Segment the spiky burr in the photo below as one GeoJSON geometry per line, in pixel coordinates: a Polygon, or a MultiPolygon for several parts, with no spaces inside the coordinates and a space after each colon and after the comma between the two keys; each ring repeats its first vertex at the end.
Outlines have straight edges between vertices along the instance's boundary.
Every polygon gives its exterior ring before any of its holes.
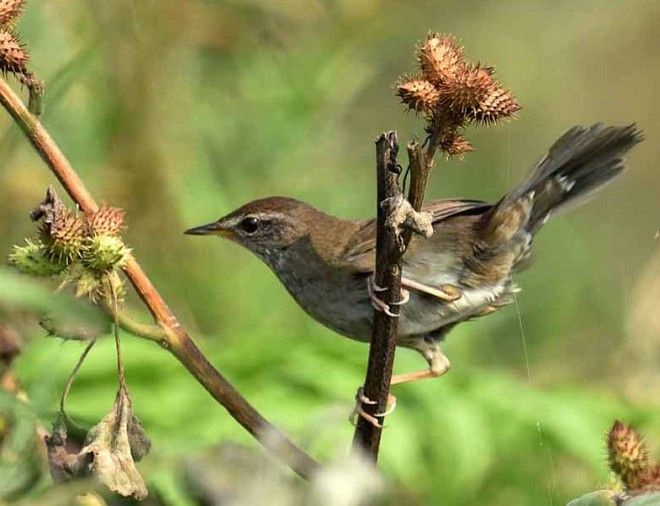
{"type": "Polygon", "coordinates": [[[426,79],[437,85],[441,85],[454,78],[456,74],[461,68],[463,59],[463,49],[452,36],[430,33],[418,49],[418,57],[421,69],[426,79]]]}
{"type": "Polygon", "coordinates": [[[4,73],[14,73],[20,75],[29,73],[27,69],[27,64],[29,60],[29,54],[22,43],[16,35],[4,30],[0,30],[0,70],[4,73]]]}
{"type": "Polygon", "coordinates": [[[425,79],[421,78],[411,78],[409,79],[403,79],[397,86],[397,94],[406,105],[412,110],[426,114],[432,114],[440,99],[440,92],[432,83],[425,79]]]}

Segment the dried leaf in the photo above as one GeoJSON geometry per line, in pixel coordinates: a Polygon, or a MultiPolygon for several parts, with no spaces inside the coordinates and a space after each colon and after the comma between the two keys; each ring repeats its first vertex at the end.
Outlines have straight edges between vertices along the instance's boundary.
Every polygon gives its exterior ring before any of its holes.
{"type": "Polygon", "coordinates": [[[91,459],[89,455],[81,455],[80,451],[84,444],[82,438],[76,436],[75,432],[70,435],[66,421],[66,415],[61,414],[54,423],[51,434],[45,437],[45,442],[47,449],[50,472],[54,482],[62,482],[77,478],[89,476],[89,466],[91,463],[91,459]]]}
{"type": "Polygon", "coordinates": [[[387,211],[386,227],[394,229],[397,235],[401,234],[404,229],[408,229],[428,239],[433,233],[433,229],[432,224],[433,218],[430,212],[416,212],[409,201],[405,199],[400,193],[398,196],[389,198],[384,200],[380,205],[387,211]]]}
{"type": "Polygon", "coordinates": [[[134,461],[138,462],[149,453],[151,446],[151,442],[147,434],[141,421],[137,417],[133,415],[128,424],[128,436],[131,453],[134,461]]]}
{"type": "Polygon", "coordinates": [[[92,455],[92,461],[90,466],[92,474],[110,489],[124,496],[132,496],[139,500],[145,499],[148,492],[144,481],[136,468],[131,452],[128,427],[133,419],[131,405],[131,400],[125,387],[121,385],[112,409],[103,420],[89,431],[87,439],[87,445],[81,450],[81,455],[92,455]]]}

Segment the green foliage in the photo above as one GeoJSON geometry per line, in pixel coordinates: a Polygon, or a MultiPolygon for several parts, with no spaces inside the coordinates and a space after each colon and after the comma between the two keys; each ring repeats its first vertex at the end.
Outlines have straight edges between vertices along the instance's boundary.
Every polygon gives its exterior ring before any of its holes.
{"type": "MultiPolygon", "coordinates": [[[[233,244],[181,235],[186,228],[216,218],[248,200],[281,193],[301,198],[335,215],[362,217],[374,215],[373,140],[379,132],[396,127],[402,140],[423,132],[416,117],[402,113],[389,85],[407,67],[412,46],[429,28],[456,33],[469,48],[469,56],[493,63],[524,106],[516,123],[474,133],[475,152],[464,162],[440,162],[432,176],[428,199],[458,196],[495,200],[519,179],[554,139],[570,125],[601,120],[619,123],[638,121],[652,139],[660,127],[659,116],[639,99],[658,87],[657,29],[658,6],[651,2],[631,8],[625,3],[484,2],[475,13],[474,2],[322,2],[301,7],[293,2],[92,2],[29,1],[21,28],[40,75],[52,77],[43,120],[95,196],[128,210],[127,242],[214,364],[268,417],[322,460],[348,451],[353,429],[345,422],[365,368],[367,346],[340,338],[310,320],[293,302],[267,269],[233,244]]],[[[650,295],[636,290],[658,248],[651,236],[657,227],[657,144],[646,141],[630,159],[631,170],[585,208],[551,221],[535,240],[536,263],[518,279],[523,289],[517,304],[451,332],[445,348],[453,367],[445,378],[397,388],[398,410],[387,420],[381,462],[389,481],[412,493],[407,504],[516,505],[562,504],[608,482],[602,436],[616,417],[635,423],[656,447],[660,443],[657,363],[644,364],[657,351],[652,317],[627,331],[630,314],[650,295]]],[[[153,439],[153,452],[137,465],[151,487],[161,490],[164,504],[185,504],[178,463],[225,440],[253,443],[173,358],[152,344],[126,337],[123,344],[134,409],[153,439]]],[[[3,257],[32,230],[27,215],[52,179],[26,142],[11,128],[0,142],[0,247],[3,257]]],[[[43,340],[40,328],[30,327],[16,367],[39,417],[51,420],[65,379],[80,351],[80,343],[43,340]]],[[[101,419],[114,399],[116,380],[113,343],[103,339],[91,354],[70,397],[71,416],[90,425],[101,419]]],[[[0,304],[43,310],[72,302],[23,278],[0,270],[0,304]]],[[[426,367],[417,355],[404,350],[397,352],[397,373],[426,367]]]]}

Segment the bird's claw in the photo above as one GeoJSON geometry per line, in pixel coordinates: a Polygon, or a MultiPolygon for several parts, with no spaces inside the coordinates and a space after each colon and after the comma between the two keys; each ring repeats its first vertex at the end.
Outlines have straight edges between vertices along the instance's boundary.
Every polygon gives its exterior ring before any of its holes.
{"type": "Polygon", "coordinates": [[[389,305],[401,305],[405,304],[409,301],[410,295],[408,291],[404,289],[401,289],[401,300],[387,304],[381,299],[377,295],[378,292],[382,292],[387,290],[387,287],[382,287],[376,284],[373,275],[367,278],[367,288],[371,304],[373,308],[384,313],[388,316],[396,318],[400,316],[392,312],[389,305]]]}
{"type": "Polygon", "coordinates": [[[356,402],[362,404],[374,405],[378,403],[377,402],[370,399],[364,394],[364,389],[361,385],[361,387],[359,387],[356,393],[356,402]]]}
{"type": "Polygon", "coordinates": [[[370,399],[364,394],[363,387],[359,387],[355,397],[355,405],[349,417],[349,421],[356,426],[358,417],[362,417],[375,427],[381,429],[385,427],[378,419],[378,417],[385,417],[392,413],[396,407],[396,397],[390,394],[388,396],[387,406],[384,412],[371,415],[362,408],[362,404],[373,405],[377,404],[377,402],[370,399]]]}

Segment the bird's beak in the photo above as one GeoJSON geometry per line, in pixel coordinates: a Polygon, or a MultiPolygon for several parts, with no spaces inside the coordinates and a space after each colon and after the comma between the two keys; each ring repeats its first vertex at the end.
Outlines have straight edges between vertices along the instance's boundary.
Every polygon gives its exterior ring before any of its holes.
{"type": "Polygon", "coordinates": [[[232,237],[232,230],[220,221],[215,222],[211,223],[186,230],[184,233],[188,235],[220,235],[226,237],[232,237]]]}

